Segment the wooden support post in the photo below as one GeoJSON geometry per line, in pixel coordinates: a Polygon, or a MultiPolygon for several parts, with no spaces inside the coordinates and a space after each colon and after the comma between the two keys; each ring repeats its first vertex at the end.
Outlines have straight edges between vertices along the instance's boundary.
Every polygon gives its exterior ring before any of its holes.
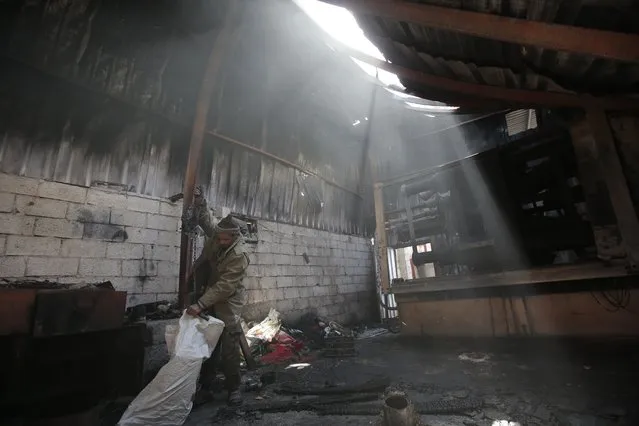
{"type": "Polygon", "coordinates": [[[376,230],[377,240],[374,242],[377,244],[380,256],[379,263],[380,261],[381,285],[383,293],[388,293],[390,288],[390,279],[388,265],[388,260],[387,239],[385,225],[385,219],[383,195],[383,185],[377,182],[374,186],[374,202],[376,222],[376,230]]]}
{"type": "Polygon", "coordinates": [[[613,135],[606,112],[600,109],[588,109],[585,115],[594,135],[599,160],[617,222],[623,245],[626,251],[627,265],[631,271],[637,271],[639,258],[639,221],[630,194],[627,183],[617,151],[613,135]]]}
{"type": "Polygon", "coordinates": [[[588,219],[592,228],[598,257],[603,260],[608,261],[625,257],[625,251],[621,244],[619,232],[604,176],[604,171],[599,160],[597,145],[590,126],[584,116],[570,124],[570,132],[575,155],[577,161],[579,180],[582,188],[587,209],[588,219]]]}
{"type": "MultiPolygon", "coordinates": [[[[192,130],[189,149],[189,153],[184,183],[183,213],[186,214],[192,205],[198,167],[201,155],[203,142],[206,131],[206,126],[211,100],[219,72],[221,68],[227,47],[231,42],[240,12],[240,6],[238,1],[230,1],[228,3],[223,26],[217,35],[212,47],[204,74],[201,88],[198,98],[192,130]]],[[[187,234],[183,233],[181,237],[179,281],[179,305],[183,308],[189,304],[188,295],[188,278],[191,272],[192,256],[192,244],[191,237],[187,234]]]]}
{"type": "Polygon", "coordinates": [[[247,368],[249,371],[253,371],[258,367],[256,362],[253,358],[248,342],[245,335],[242,330],[239,337],[240,343],[240,347],[246,363],[247,368]]]}

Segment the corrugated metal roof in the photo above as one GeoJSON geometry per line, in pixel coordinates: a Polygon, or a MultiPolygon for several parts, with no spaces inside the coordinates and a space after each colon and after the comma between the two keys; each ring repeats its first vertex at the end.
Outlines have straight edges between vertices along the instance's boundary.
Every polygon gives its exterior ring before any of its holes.
{"type": "MultiPolygon", "coordinates": [[[[356,18],[366,34],[391,62],[431,74],[474,83],[532,90],[565,91],[598,94],[620,93],[627,94],[639,91],[639,65],[533,47],[523,47],[515,44],[481,38],[358,13],[356,18]]],[[[526,19],[627,32],[639,32],[639,22],[636,3],[626,2],[559,0],[421,0],[412,2],[526,19]]],[[[409,81],[402,81],[405,86],[427,97],[429,90],[409,81]]]]}

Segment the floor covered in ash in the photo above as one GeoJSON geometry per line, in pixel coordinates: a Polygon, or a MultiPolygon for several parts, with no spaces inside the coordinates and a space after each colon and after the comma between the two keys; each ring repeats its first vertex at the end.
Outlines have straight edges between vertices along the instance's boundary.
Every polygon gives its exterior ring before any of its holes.
{"type": "MultiPolygon", "coordinates": [[[[391,388],[405,391],[417,407],[428,408],[443,406],[458,412],[421,416],[424,424],[433,426],[494,425],[610,426],[639,424],[639,407],[636,402],[639,395],[638,377],[639,345],[636,341],[623,340],[590,342],[546,340],[494,340],[478,341],[414,339],[389,334],[357,342],[358,356],[343,359],[321,358],[288,369],[280,368],[276,383],[257,391],[244,393],[246,407],[283,401],[292,408],[296,400],[276,392],[278,382],[313,387],[327,387],[355,385],[386,376],[391,381],[391,388]]],[[[376,424],[378,417],[369,413],[353,415],[353,407],[371,407],[371,402],[352,403],[346,411],[328,409],[322,413],[303,411],[257,412],[243,408],[232,411],[224,408],[223,394],[219,394],[219,400],[193,409],[186,426],[231,425],[362,425],[376,424]]],[[[346,399],[354,394],[343,394],[346,399]]]]}

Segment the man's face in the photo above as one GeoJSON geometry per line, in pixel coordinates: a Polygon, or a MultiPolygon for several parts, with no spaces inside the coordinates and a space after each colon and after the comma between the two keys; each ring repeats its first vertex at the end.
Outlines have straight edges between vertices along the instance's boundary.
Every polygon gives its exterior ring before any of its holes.
{"type": "Polygon", "coordinates": [[[222,248],[226,248],[230,247],[234,240],[234,236],[230,233],[221,232],[217,234],[218,245],[222,248]]]}

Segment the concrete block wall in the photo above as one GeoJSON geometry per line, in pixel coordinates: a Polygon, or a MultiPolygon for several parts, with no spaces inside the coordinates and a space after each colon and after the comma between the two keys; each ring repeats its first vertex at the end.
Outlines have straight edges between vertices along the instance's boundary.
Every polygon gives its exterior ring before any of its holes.
{"type": "Polygon", "coordinates": [[[360,237],[337,234],[284,224],[261,221],[258,225],[259,241],[256,245],[250,245],[251,259],[246,286],[248,293],[248,305],[245,310],[245,319],[259,321],[268,313],[271,307],[280,311],[286,320],[295,321],[308,311],[346,323],[367,319],[377,314],[373,258],[370,240],[360,237]]]}
{"type": "MultiPolygon", "coordinates": [[[[0,278],[50,280],[66,283],[111,281],[117,289],[128,291],[128,306],[160,300],[176,300],[178,284],[181,204],[174,204],[162,199],[123,192],[77,186],[0,173],[0,278]]],[[[249,302],[244,314],[247,320],[261,320],[271,308],[278,309],[286,319],[293,321],[309,311],[344,323],[366,318],[376,313],[375,285],[372,252],[369,239],[258,220],[258,244],[247,244],[251,259],[246,285],[249,302]]]]}
{"type": "Polygon", "coordinates": [[[8,279],[53,280],[64,283],[111,281],[117,289],[127,291],[129,306],[160,300],[175,300],[177,291],[180,235],[178,231],[181,213],[181,205],[156,198],[95,188],[90,188],[5,174],[0,174],[0,277],[8,279]]]}

